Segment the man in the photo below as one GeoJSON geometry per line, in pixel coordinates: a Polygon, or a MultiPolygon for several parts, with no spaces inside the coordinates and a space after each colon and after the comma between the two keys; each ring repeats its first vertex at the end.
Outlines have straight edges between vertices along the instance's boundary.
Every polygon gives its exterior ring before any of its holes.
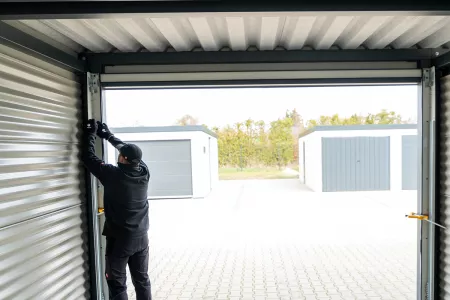
{"type": "Polygon", "coordinates": [[[124,143],[113,135],[105,124],[91,119],[86,126],[86,133],[87,141],[83,155],[83,161],[86,167],[104,185],[104,197],[105,221],[103,233],[106,238],[105,275],[108,284],[110,300],[128,300],[126,282],[126,265],[128,264],[135,289],[137,300],[146,300],[151,299],[151,288],[148,274],[149,246],[148,234],[149,224],[147,193],[150,174],[147,166],[142,160],[142,151],[137,145],[124,143]],[[109,142],[119,151],[117,166],[106,164],[94,154],[96,134],[109,142]]]}

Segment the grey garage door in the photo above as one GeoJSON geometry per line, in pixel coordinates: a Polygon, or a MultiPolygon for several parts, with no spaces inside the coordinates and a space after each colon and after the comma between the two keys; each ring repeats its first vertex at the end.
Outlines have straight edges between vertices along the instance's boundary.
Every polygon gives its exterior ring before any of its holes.
{"type": "Polygon", "coordinates": [[[84,173],[79,160],[79,133],[81,109],[80,88],[77,76],[70,72],[26,54],[0,44],[0,299],[86,299],[90,297],[89,280],[86,209],[86,202],[83,191],[84,173]]]}
{"type": "Polygon", "coordinates": [[[417,190],[418,164],[418,146],[417,141],[418,137],[415,135],[411,135],[407,136],[403,136],[402,139],[402,190],[417,190]]]}
{"type": "Polygon", "coordinates": [[[143,152],[143,159],[150,169],[151,175],[151,180],[148,193],[148,196],[152,198],[165,197],[193,196],[192,179],[192,169],[191,144],[191,140],[177,140],[175,141],[148,141],[132,142],[140,146],[143,152]]]}
{"type": "Polygon", "coordinates": [[[322,183],[324,192],[347,191],[359,191],[390,190],[390,142],[389,137],[346,137],[344,138],[322,138],[322,183]]]}

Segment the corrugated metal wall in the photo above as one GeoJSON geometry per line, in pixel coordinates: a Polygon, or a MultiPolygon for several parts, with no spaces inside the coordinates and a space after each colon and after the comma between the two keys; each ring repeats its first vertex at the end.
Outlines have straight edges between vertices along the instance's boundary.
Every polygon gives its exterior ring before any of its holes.
{"type": "MultiPolygon", "coordinates": [[[[450,145],[450,85],[450,75],[442,78],[440,83],[441,91],[440,107],[437,109],[440,113],[440,141],[439,145],[440,151],[439,156],[440,184],[439,206],[437,207],[439,218],[439,223],[448,228],[450,227],[450,145]]],[[[450,262],[450,231],[438,229],[437,241],[439,246],[438,251],[439,255],[436,260],[437,273],[439,283],[437,299],[450,299],[450,268],[448,267],[450,262]]]]}
{"type": "Polygon", "coordinates": [[[363,191],[386,190],[390,189],[390,137],[339,137],[335,138],[322,138],[322,192],[351,191],[363,191]]]}
{"type": "Polygon", "coordinates": [[[81,119],[80,87],[74,74],[0,44],[0,299],[84,299],[89,297],[87,254],[86,215],[81,167],[78,157],[78,124],[81,119]]]}

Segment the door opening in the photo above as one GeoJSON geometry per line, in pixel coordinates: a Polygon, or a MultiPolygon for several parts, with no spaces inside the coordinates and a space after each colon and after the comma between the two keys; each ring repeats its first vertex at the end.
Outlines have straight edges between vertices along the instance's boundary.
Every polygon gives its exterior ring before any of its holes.
{"type": "MultiPolygon", "coordinates": [[[[176,141],[182,139],[191,140],[192,199],[152,202],[151,222],[157,224],[150,233],[155,242],[152,261],[161,261],[165,248],[178,249],[188,247],[188,254],[175,251],[171,262],[154,271],[152,280],[163,286],[200,270],[217,279],[225,295],[242,294],[281,297],[326,296],[356,297],[369,295],[399,299],[417,299],[420,271],[417,267],[419,241],[416,223],[403,217],[407,213],[417,210],[419,187],[405,188],[403,177],[405,163],[420,169],[419,156],[404,155],[403,136],[409,136],[421,141],[417,106],[418,85],[393,86],[322,87],[191,89],[106,90],[105,99],[108,121],[119,137],[127,139],[176,141]],[[133,106],[142,108],[127,120],[120,99],[133,99],[133,106]],[[193,263],[182,270],[177,268],[185,258],[187,254],[193,263]],[[207,160],[202,160],[207,142],[207,160]],[[229,249],[227,257],[221,254],[223,249],[229,249]],[[255,288],[254,282],[261,285],[261,291],[255,288]],[[156,99],[165,99],[166,106],[156,99]],[[278,99],[274,105],[269,99],[278,99]],[[168,274],[160,278],[156,274],[168,274]]],[[[191,291],[193,298],[212,295],[206,283],[198,293],[191,291]]],[[[154,293],[165,293],[156,284],[154,293]]],[[[171,168],[172,176],[177,176],[178,168],[171,168]]],[[[200,282],[201,274],[190,281],[200,282]]]]}

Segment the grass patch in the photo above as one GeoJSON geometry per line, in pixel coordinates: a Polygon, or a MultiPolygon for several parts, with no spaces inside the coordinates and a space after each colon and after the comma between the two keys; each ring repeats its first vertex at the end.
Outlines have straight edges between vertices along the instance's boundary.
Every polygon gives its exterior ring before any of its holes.
{"type": "Polygon", "coordinates": [[[299,172],[299,166],[297,165],[293,165],[295,166],[290,166],[290,168],[298,172],[299,172]]]}
{"type": "Polygon", "coordinates": [[[219,176],[220,180],[238,180],[261,179],[287,179],[298,178],[298,175],[287,173],[277,168],[246,168],[242,170],[235,168],[219,168],[219,176]]]}

